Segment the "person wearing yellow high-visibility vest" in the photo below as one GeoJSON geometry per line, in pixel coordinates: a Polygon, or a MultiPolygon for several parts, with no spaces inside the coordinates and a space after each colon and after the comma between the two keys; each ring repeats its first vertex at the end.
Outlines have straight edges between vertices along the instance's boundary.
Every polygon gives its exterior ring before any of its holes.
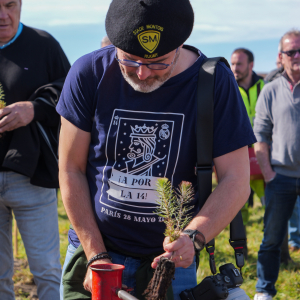
{"type": "Polygon", "coordinates": [[[260,92],[264,85],[263,77],[257,75],[253,70],[254,61],[254,57],[251,51],[243,48],[237,48],[233,53],[231,57],[231,68],[237,82],[250,120],[252,127],[255,114],[255,108],[258,96],[259,96],[260,92]]]}
{"type": "MultiPolygon", "coordinates": [[[[259,76],[253,71],[254,59],[253,53],[247,49],[243,48],[239,48],[233,51],[231,58],[231,68],[237,82],[252,126],[255,116],[255,108],[258,97],[264,85],[263,78],[259,76]]],[[[253,192],[251,193],[250,197],[252,196],[254,191],[264,204],[264,182],[261,178],[261,180],[251,180],[250,185],[253,192]]],[[[249,203],[246,203],[242,210],[243,220],[245,226],[247,223],[249,218],[248,207],[249,203]]]]}

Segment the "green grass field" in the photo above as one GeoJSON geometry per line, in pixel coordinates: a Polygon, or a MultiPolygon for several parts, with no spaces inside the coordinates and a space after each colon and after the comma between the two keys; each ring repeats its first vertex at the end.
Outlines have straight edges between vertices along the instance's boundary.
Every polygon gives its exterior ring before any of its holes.
{"type": "MultiPolygon", "coordinates": [[[[254,207],[250,209],[250,221],[247,228],[247,232],[249,255],[248,260],[243,269],[244,283],[242,287],[252,300],[255,294],[256,274],[256,266],[257,254],[263,234],[263,216],[264,210],[261,206],[259,200],[255,199],[254,207]]],[[[282,265],[276,287],[278,292],[274,300],[285,299],[300,299],[300,252],[290,254],[296,264],[282,265]]],[[[231,262],[235,264],[234,252],[228,242],[229,236],[229,231],[227,227],[216,239],[216,245],[215,256],[217,268],[223,264],[231,262]]],[[[63,264],[68,243],[67,233],[69,226],[68,218],[66,214],[59,193],[58,210],[59,224],[60,242],[61,264],[63,264]]],[[[198,271],[198,279],[199,283],[206,276],[211,275],[209,266],[208,255],[204,249],[201,253],[200,264],[198,271]]],[[[32,277],[27,266],[24,270],[19,270],[14,276],[14,281],[17,282],[21,280],[24,282],[28,282],[32,281],[32,277]]],[[[20,236],[18,238],[18,258],[26,259],[26,254],[20,236]]],[[[25,295],[20,291],[17,299],[27,299],[25,295]]]]}

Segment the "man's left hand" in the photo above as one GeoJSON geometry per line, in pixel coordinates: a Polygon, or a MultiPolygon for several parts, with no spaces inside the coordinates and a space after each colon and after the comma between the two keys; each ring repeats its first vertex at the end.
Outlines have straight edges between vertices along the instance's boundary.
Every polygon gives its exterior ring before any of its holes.
{"type": "Polygon", "coordinates": [[[3,133],[7,131],[11,131],[23,126],[25,126],[31,122],[33,120],[34,116],[34,108],[32,102],[28,101],[23,101],[21,102],[17,102],[6,107],[2,109],[0,109],[0,133],[3,133]]]}
{"type": "Polygon", "coordinates": [[[166,237],[163,244],[164,250],[167,251],[163,254],[159,256],[154,259],[151,266],[155,269],[160,258],[162,256],[166,257],[170,259],[175,262],[175,267],[180,267],[187,268],[193,263],[194,259],[195,252],[193,243],[188,235],[181,233],[180,237],[176,240],[171,243],[169,237],[166,237]]]}

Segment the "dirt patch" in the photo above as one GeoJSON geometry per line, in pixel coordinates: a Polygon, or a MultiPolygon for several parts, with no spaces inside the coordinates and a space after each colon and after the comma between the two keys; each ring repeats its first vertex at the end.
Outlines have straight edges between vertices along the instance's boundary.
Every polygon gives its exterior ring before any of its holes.
{"type": "Polygon", "coordinates": [[[14,273],[13,277],[16,300],[23,300],[27,299],[34,300],[38,300],[37,292],[37,288],[35,284],[33,279],[33,275],[30,272],[27,260],[21,259],[15,259],[14,262],[14,273]]]}
{"type": "Polygon", "coordinates": [[[155,270],[153,277],[149,283],[147,288],[144,293],[146,299],[149,300],[165,300],[166,298],[167,291],[169,287],[170,286],[175,273],[175,263],[172,261],[164,257],[161,257],[155,270]]]}

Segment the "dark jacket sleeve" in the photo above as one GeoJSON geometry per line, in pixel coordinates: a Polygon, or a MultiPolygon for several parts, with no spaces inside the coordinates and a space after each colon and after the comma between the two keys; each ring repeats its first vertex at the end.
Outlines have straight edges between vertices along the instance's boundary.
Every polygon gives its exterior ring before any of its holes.
{"type": "Polygon", "coordinates": [[[43,94],[38,96],[50,101],[52,97],[52,99],[57,99],[54,107],[46,104],[48,103],[41,101],[34,101],[35,100],[34,96],[39,89],[30,97],[29,101],[33,101],[34,110],[34,121],[38,121],[42,123],[47,126],[56,126],[59,121],[59,116],[56,111],[55,108],[61,92],[63,84],[56,84],[59,82],[63,83],[66,76],[70,68],[70,64],[59,43],[54,39],[52,41],[52,46],[49,50],[49,58],[47,62],[47,68],[48,72],[49,82],[52,86],[51,90],[43,88],[43,94]]]}
{"type": "Polygon", "coordinates": [[[45,126],[51,126],[49,127],[57,126],[59,122],[60,118],[59,114],[56,112],[55,108],[59,99],[61,93],[65,78],[61,78],[51,83],[41,87],[34,92],[29,99],[29,101],[32,101],[34,108],[34,121],[38,121],[45,126]]]}

